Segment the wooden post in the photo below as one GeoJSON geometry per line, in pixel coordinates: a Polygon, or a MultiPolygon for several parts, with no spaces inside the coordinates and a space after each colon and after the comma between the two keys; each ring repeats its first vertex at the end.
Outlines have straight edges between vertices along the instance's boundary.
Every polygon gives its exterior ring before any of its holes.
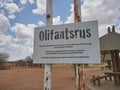
{"type": "MultiPolygon", "coordinates": [[[[49,64],[45,64],[44,71],[44,90],[51,90],[51,65],[49,64]]],[[[46,26],[48,26],[52,25],[52,0],[47,0],[46,11],[46,26]]]]}
{"type": "Polygon", "coordinates": [[[80,83],[79,79],[80,81],[79,77],[80,79],[79,74],[79,67],[77,63],[75,66],[75,68],[76,72],[75,70],[76,75],[75,73],[76,77],[75,75],[76,79],[76,90],[77,90],[81,89],[79,88],[80,86],[78,85],[80,85],[79,81],[80,83]]]}
{"type": "MultiPolygon", "coordinates": [[[[120,72],[119,70],[120,70],[119,66],[120,67],[119,55],[119,51],[117,50],[111,50],[111,55],[113,67],[113,72],[120,72]]],[[[116,85],[120,86],[120,76],[118,75],[114,75],[114,81],[116,85]]]]}
{"type": "MultiPolygon", "coordinates": [[[[84,65],[83,64],[80,64],[80,65],[76,64],[76,88],[77,88],[77,90],[84,90],[84,82],[83,81],[85,81],[83,80],[84,78],[83,77],[84,76],[84,65]],[[79,71],[79,67],[78,66],[80,66],[80,71],[79,71]],[[80,73],[79,73],[80,72],[80,73]]],[[[81,22],[81,5],[80,5],[81,3],[80,3],[80,0],[74,0],[74,21],[76,23],[76,22],[81,22]]]]}
{"type": "Polygon", "coordinates": [[[80,77],[79,75],[80,79],[80,90],[84,90],[84,64],[80,64],[80,77]]]}
{"type": "MultiPolygon", "coordinates": [[[[115,56],[115,60],[117,65],[116,64],[117,68],[117,72],[120,72],[120,64],[119,55],[119,51],[117,50],[114,51],[115,55],[113,56],[115,56]]],[[[116,85],[120,86],[120,75],[115,75],[116,79],[116,85]]]]}
{"type": "Polygon", "coordinates": [[[44,73],[44,90],[51,90],[51,65],[45,64],[44,73]]]}
{"type": "Polygon", "coordinates": [[[100,79],[99,78],[101,77],[97,76],[98,80],[98,86],[101,86],[100,79]]]}
{"type": "Polygon", "coordinates": [[[92,76],[93,80],[93,84],[96,85],[95,76],[92,76]]]}
{"type": "Polygon", "coordinates": [[[81,22],[81,12],[80,1],[78,0],[74,0],[74,22],[81,22]]]}

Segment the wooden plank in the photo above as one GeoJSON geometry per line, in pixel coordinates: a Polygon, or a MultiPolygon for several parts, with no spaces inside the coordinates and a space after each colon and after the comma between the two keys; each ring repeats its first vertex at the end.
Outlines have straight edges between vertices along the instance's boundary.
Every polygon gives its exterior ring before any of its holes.
{"type": "Polygon", "coordinates": [[[101,86],[101,84],[100,80],[103,79],[107,80],[107,78],[108,76],[111,82],[112,80],[111,75],[106,75],[102,76],[96,76],[98,77],[92,76],[94,78],[90,80],[92,81],[95,86],[96,84],[96,82],[98,82],[98,86],[101,86]]]}
{"type": "Polygon", "coordinates": [[[120,75],[120,72],[105,72],[105,74],[114,75],[120,75]]]}
{"type": "MultiPolygon", "coordinates": [[[[45,64],[44,73],[44,90],[51,90],[51,65],[49,64],[45,64]]],[[[48,26],[52,25],[52,0],[47,0],[46,11],[46,26],[48,26]]]]}

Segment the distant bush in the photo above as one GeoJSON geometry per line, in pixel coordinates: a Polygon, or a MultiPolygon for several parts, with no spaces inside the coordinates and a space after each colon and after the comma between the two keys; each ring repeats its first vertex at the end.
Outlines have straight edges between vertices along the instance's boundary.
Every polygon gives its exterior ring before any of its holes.
{"type": "Polygon", "coordinates": [[[33,65],[33,61],[32,57],[28,56],[25,58],[27,63],[29,67],[32,67],[33,65]]]}
{"type": "Polygon", "coordinates": [[[5,66],[4,65],[7,60],[9,56],[9,54],[5,53],[1,53],[0,51],[0,70],[3,69],[5,69],[5,66]]]}

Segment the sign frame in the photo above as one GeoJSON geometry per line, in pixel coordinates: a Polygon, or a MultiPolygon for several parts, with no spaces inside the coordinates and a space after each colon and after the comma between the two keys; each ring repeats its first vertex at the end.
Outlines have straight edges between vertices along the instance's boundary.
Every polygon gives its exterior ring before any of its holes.
{"type": "Polygon", "coordinates": [[[34,31],[34,48],[33,63],[50,64],[75,64],[82,63],[80,64],[96,63],[100,63],[100,48],[99,43],[98,26],[98,21],[94,20],[96,21],[81,22],[68,24],[58,25],[54,25],[43,27],[36,27],[34,31]],[[55,34],[60,32],[64,32],[64,34],[60,39],[60,34],[55,34]],[[71,35],[71,39],[70,36],[68,39],[68,34],[71,35]],[[72,37],[73,33],[74,33],[74,38],[72,37]],[[72,34],[69,33],[71,32],[72,34]]]}

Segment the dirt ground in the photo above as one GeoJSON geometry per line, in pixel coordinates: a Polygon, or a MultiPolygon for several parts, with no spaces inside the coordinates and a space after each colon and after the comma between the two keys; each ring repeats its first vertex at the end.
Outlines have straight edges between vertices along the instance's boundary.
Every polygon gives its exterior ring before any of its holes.
{"type": "MultiPolygon", "coordinates": [[[[44,90],[43,87],[44,72],[43,68],[30,68],[26,67],[22,68],[18,67],[20,68],[16,67],[18,68],[13,68],[6,70],[0,70],[0,90],[44,90]]],[[[76,90],[75,84],[74,69],[71,67],[53,67],[52,70],[52,90],[76,90]]],[[[91,75],[96,75],[96,76],[104,74],[104,70],[101,71],[99,68],[86,68],[85,71],[84,75],[85,77],[85,83],[87,83],[89,87],[96,88],[93,90],[107,90],[107,89],[103,89],[104,87],[93,86],[93,85],[90,81],[88,84],[89,79],[93,76],[91,75]]],[[[118,89],[108,89],[110,90],[120,90],[120,88],[118,89]]],[[[111,87],[113,84],[112,82],[112,84],[111,87]]],[[[108,83],[107,85],[109,85],[108,83]]]]}

